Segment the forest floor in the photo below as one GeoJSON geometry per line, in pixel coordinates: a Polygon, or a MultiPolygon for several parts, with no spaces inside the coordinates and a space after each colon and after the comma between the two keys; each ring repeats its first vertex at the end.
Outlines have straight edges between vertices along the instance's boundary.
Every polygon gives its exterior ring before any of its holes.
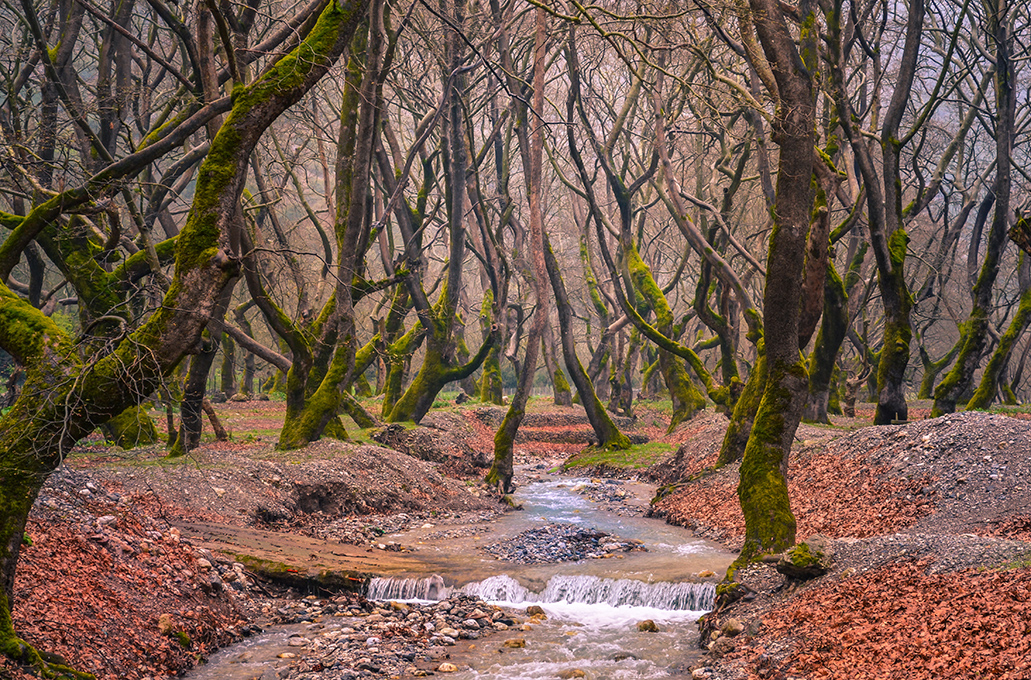
{"type": "MultiPolygon", "coordinates": [[[[405,569],[411,556],[382,536],[411,527],[438,527],[454,532],[489,521],[504,509],[479,481],[490,458],[497,411],[473,404],[433,411],[419,428],[392,426],[376,431],[353,431],[353,443],[321,442],[289,455],[273,450],[283,404],[256,401],[218,405],[219,414],[232,435],[231,442],[207,442],[184,459],[168,461],[161,446],[124,451],[97,439],[84,442],[47,484],[30,517],[16,584],[14,624],[27,641],[105,679],[145,680],[175,676],[219,647],[253,632],[253,622],[285,593],[276,582],[335,590],[366,574],[405,569]]],[[[869,408],[829,426],[801,425],[791,459],[789,484],[800,539],[824,535],[834,561],[828,574],[804,583],[789,581],[766,563],[737,573],[750,592],[731,608],[709,615],[730,633],[712,642],[708,665],[695,671],[695,678],[1031,677],[1031,474],[1031,422],[1026,414],[965,413],[927,421],[925,404],[916,404],[909,424],[871,428],[869,408]]],[[[713,464],[727,419],[709,410],[666,435],[667,412],[645,405],[623,428],[653,441],[619,457],[576,456],[583,446],[576,412],[535,400],[517,451],[517,461],[572,459],[578,473],[636,478],[672,488],[652,512],[734,548],[742,542],[744,525],[736,495],[736,465],[675,485],[713,464]]],[[[0,660],[0,678],[27,678],[6,660],[0,660]]]]}

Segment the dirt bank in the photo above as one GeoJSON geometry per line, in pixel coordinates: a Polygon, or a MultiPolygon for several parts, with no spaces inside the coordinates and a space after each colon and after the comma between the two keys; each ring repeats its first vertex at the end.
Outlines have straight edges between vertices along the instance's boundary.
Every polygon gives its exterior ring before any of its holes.
{"type": "MultiPolygon", "coordinates": [[[[241,434],[275,428],[275,406],[266,404],[220,406],[238,440],[206,444],[184,460],[168,463],[160,447],[126,452],[89,442],[49,481],[30,518],[16,590],[15,625],[28,641],[106,679],[146,680],[173,676],[215,649],[250,632],[251,614],[276,591],[262,576],[273,572],[327,588],[346,586],[347,577],[405,568],[409,556],[385,535],[415,527],[482,524],[500,510],[490,491],[477,484],[492,449],[491,418],[468,409],[434,414],[422,429],[394,428],[362,434],[362,443],[323,442],[289,454],[273,451],[268,437],[241,434]]],[[[710,663],[697,677],[728,678],[838,677],[847,667],[858,677],[922,677],[911,668],[927,668],[928,677],[1027,677],[1026,629],[1031,529],[1031,427],[1027,421],[982,414],[963,414],[899,426],[854,429],[802,426],[790,464],[790,486],[801,538],[824,534],[834,558],[829,574],[804,583],[788,581],[768,563],[738,572],[745,597],[709,618],[714,630],[737,618],[743,633],[715,639],[710,663]],[[949,673],[934,665],[945,658],[949,673]]],[[[666,436],[661,412],[646,412],[629,426],[667,451],[607,469],[609,473],[668,486],[713,464],[727,419],[708,411],[666,436]]],[[[680,485],[657,506],[656,512],[705,536],[739,546],[744,529],[736,495],[736,465],[680,485]]],[[[534,416],[534,434],[515,447],[518,462],[536,461],[540,474],[577,449],[582,435],[545,436],[549,429],[585,430],[575,409],[556,409],[558,426],[545,415],[534,416]]],[[[23,678],[7,661],[0,661],[0,677],[23,678]]]]}
{"type": "MultiPolygon", "coordinates": [[[[849,432],[826,430],[813,442],[813,428],[802,427],[789,464],[789,487],[800,540],[818,534],[828,537],[833,564],[829,574],[804,583],[790,580],[765,563],[740,571],[736,577],[745,586],[743,599],[710,615],[710,630],[734,632],[739,621],[744,633],[710,640],[712,666],[698,671],[698,678],[921,677],[1028,677],[1026,616],[1029,611],[1031,568],[1031,425],[1025,420],[981,413],[963,413],[896,426],[866,427],[849,432]]],[[[682,484],[655,506],[655,512],[706,537],[739,546],[745,529],[736,494],[737,464],[682,484]]],[[[695,474],[716,462],[711,442],[688,439],[675,458],[679,473],[695,474]]]]}

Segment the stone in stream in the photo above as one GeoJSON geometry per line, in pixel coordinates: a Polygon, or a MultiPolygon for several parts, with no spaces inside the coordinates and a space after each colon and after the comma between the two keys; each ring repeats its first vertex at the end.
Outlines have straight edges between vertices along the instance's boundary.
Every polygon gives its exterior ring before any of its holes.
{"type": "Polygon", "coordinates": [[[645,620],[637,623],[637,630],[640,632],[658,632],[659,628],[658,627],[653,620],[645,620]]]}

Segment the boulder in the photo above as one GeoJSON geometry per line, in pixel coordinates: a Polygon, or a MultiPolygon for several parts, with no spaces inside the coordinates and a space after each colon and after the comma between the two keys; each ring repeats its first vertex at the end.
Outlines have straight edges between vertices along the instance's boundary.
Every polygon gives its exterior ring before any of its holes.
{"type": "Polygon", "coordinates": [[[805,542],[800,542],[785,552],[778,560],[776,566],[777,571],[791,579],[800,580],[807,580],[821,576],[827,573],[833,565],[834,554],[831,539],[820,535],[814,535],[805,542]]]}

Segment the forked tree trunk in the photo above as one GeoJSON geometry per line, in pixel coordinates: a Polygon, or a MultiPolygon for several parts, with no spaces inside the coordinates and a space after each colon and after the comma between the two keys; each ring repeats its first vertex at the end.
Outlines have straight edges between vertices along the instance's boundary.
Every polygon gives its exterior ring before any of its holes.
{"type": "Polygon", "coordinates": [[[69,670],[47,664],[36,651],[17,636],[11,616],[14,577],[28,514],[44,482],[76,442],[105,421],[143,400],[198,342],[224,288],[239,273],[233,228],[247,161],[262,132],[316,83],[345,49],[366,6],[363,0],[328,5],[308,35],[295,49],[304,58],[283,58],[250,86],[239,86],[234,93],[232,110],[214,140],[199,173],[191,211],[180,235],[174,279],[161,305],[142,326],[100,360],[85,362],[78,356],[74,341],[46,317],[0,283],[0,342],[28,371],[26,386],[12,409],[0,419],[0,466],[5,471],[0,488],[0,653],[52,676],[69,670]]]}
{"type": "Polygon", "coordinates": [[[536,304],[527,339],[525,354],[515,393],[505,417],[494,438],[494,460],[486,480],[504,493],[513,492],[513,453],[515,437],[525,413],[525,408],[531,392],[549,311],[544,245],[542,195],[543,120],[546,58],[546,14],[543,7],[537,7],[533,72],[533,108],[537,115],[533,119],[528,152],[527,184],[529,204],[529,247],[533,270],[533,282],[536,304]]]}

